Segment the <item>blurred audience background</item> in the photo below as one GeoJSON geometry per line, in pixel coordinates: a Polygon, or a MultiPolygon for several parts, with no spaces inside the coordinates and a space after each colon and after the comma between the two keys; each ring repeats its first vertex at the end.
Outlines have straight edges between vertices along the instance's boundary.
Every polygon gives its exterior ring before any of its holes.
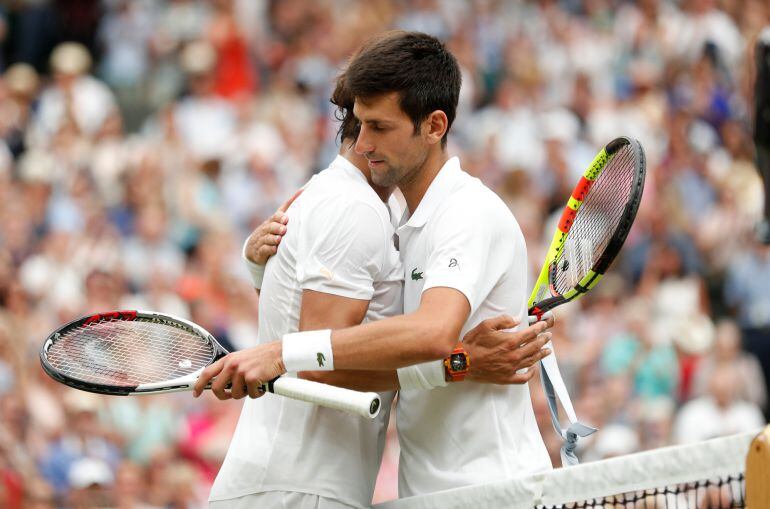
{"type": "MultiPolygon", "coordinates": [[[[239,404],[180,394],[134,399],[108,398],[70,390],[51,381],[39,368],[37,350],[50,329],[81,314],[118,308],[149,308],[189,317],[215,333],[229,349],[249,347],[257,332],[257,300],[238,255],[242,239],[313,173],[327,166],[338,149],[330,97],[332,81],[354,49],[370,35],[391,28],[427,31],[441,38],[456,55],[463,71],[463,89],[448,151],[506,200],[525,232],[533,275],[542,261],[549,231],[574,183],[600,146],[622,133],[639,139],[647,150],[648,174],[644,200],[620,260],[593,294],[559,310],[554,345],[581,419],[602,429],[581,445],[581,458],[590,460],[754,429],[765,422],[770,354],[770,248],[755,242],[752,229],[762,212],[762,191],[750,139],[753,37],[770,21],[770,5],[764,0],[372,0],[368,1],[296,0],[16,0],[0,4],[0,466],[0,505],[9,509],[106,506],[123,508],[202,507],[239,415],[239,404]]],[[[392,429],[375,500],[396,497],[397,443],[392,429]]],[[[532,395],[542,432],[558,466],[559,437],[552,431],[540,383],[533,382],[532,395]]]]}

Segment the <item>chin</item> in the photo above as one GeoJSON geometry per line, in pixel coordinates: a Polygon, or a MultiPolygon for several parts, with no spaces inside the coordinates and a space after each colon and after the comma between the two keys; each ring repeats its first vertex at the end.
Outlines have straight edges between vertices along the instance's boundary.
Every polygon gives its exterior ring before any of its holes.
{"type": "Polygon", "coordinates": [[[378,186],[383,187],[389,187],[395,185],[393,177],[390,173],[383,173],[381,174],[372,172],[371,179],[372,177],[372,182],[378,186]]]}

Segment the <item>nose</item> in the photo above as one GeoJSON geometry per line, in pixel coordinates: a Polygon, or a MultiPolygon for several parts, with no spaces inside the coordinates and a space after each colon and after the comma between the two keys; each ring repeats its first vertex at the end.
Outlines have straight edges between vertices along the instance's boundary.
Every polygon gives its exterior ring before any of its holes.
{"type": "Polygon", "coordinates": [[[368,139],[368,130],[365,125],[362,125],[354,147],[355,152],[360,155],[365,155],[374,151],[374,147],[368,139]]]}

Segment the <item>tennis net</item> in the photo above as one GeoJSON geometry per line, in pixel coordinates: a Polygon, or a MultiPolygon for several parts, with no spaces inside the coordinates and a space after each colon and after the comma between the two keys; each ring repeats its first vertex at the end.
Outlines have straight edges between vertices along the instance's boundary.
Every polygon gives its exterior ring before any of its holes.
{"type": "Polygon", "coordinates": [[[721,509],[746,507],[744,471],[750,444],[756,431],[682,446],[668,447],[555,470],[539,474],[481,485],[462,487],[442,492],[396,500],[374,506],[375,509],[467,508],[544,509],[576,509],[589,508],[612,509],[721,509]]]}

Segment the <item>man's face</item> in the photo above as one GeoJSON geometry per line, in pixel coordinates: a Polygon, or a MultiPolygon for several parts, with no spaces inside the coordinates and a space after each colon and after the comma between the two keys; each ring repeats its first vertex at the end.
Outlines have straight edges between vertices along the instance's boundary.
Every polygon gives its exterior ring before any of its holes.
{"type": "Polygon", "coordinates": [[[426,160],[430,146],[423,137],[422,129],[415,131],[413,122],[400,107],[398,93],[392,92],[363,101],[356,98],[353,112],[362,125],[355,146],[355,152],[367,158],[372,180],[376,185],[386,187],[404,184],[413,180],[426,160]]]}

